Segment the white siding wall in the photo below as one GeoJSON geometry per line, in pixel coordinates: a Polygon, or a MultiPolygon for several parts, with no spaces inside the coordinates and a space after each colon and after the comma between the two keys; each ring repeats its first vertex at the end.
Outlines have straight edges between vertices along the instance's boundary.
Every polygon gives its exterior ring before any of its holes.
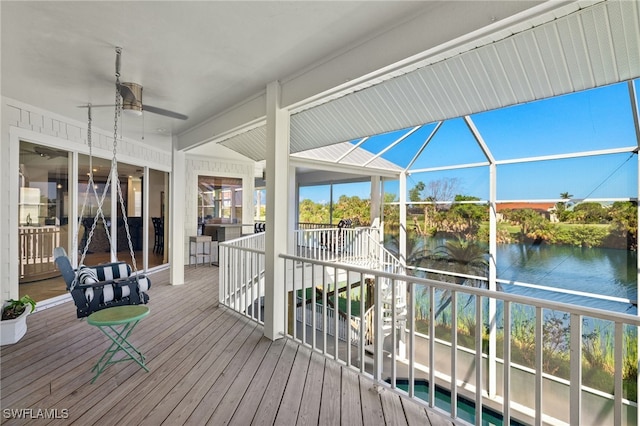
{"type": "MultiPolygon", "coordinates": [[[[87,140],[87,124],[79,122],[3,97],[2,102],[2,125],[0,157],[0,300],[18,297],[18,227],[17,222],[19,141],[23,140],[67,150],[88,153],[87,140]]],[[[156,148],[156,146],[171,146],[171,139],[165,136],[150,135],[145,138],[149,145],[136,141],[124,139],[118,145],[118,160],[124,162],[165,171],[171,171],[171,151],[156,148]]],[[[112,155],[113,134],[94,127],[92,138],[94,149],[94,155],[110,159],[112,155]]]]}

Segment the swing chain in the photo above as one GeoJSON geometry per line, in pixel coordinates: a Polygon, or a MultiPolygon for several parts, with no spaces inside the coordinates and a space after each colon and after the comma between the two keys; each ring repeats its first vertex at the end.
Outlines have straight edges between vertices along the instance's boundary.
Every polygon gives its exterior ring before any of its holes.
{"type": "MultiPolygon", "coordinates": [[[[92,135],[92,127],[91,104],[88,105],[88,132],[87,141],[89,149],[89,179],[85,193],[85,197],[79,217],[78,233],[81,225],[88,194],[91,188],[97,201],[97,211],[92,225],[85,242],[85,246],[80,259],[80,264],[83,264],[99,218],[103,221],[105,231],[109,244],[113,258],[116,258],[115,248],[107,224],[102,208],[108,189],[111,185],[115,185],[118,198],[121,208],[122,215],[132,261],[133,270],[137,281],[138,279],[138,271],[129,228],[123,196],[118,175],[117,164],[118,124],[121,116],[122,106],[122,97],[120,93],[120,62],[121,48],[116,46],[116,91],[115,95],[114,132],[111,167],[111,171],[108,177],[101,197],[98,196],[93,179],[93,168],[92,163],[93,159],[91,133],[92,135]]],[[[77,276],[72,285],[72,290],[77,281],[77,276]]],[[[116,238],[117,236],[117,217],[116,219],[116,238]]]]}
{"type": "MultiPolygon", "coordinates": [[[[116,88],[115,103],[114,126],[113,151],[112,165],[113,183],[116,188],[120,205],[129,249],[132,262],[133,271],[137,279],[138,275],[137,264],[133,248],[124,202],[118,174],[117,171],[117,155],[118,133],[118,123],[120,118],[122,107],[122,97],[120,91],[120,60],[122,48],[116,46],[116,88]]],[[[116,222],[116,231],[117,229],[117,220],[116,222]]]]}

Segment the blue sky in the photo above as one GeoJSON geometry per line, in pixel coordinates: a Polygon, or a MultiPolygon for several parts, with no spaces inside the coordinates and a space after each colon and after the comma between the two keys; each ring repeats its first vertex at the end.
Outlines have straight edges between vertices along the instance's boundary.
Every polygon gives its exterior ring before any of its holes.
{"type": "MultiPolygon", "coordinates": [[[[473,115],[471,117],[496,160],[505,160],[636,146],[637,143],[627,83],[613,85],[473,115]]],[[[560,192],[568,192],[576,198],[621,198],[637,196],[637,157],[628,153],[601,156],[536,162],[521,164],[498,165],[498,200],[534,200],[559,198],[560,192]]],[[[483,162],[485,157],[462,119],[453,119],[445,122],[410,170],[483,162]]],[[[410,190],[419,180],[426,183],[444,178],[456,178],[458,185],[459,193],[488,199],[488,167],[479,168],[410,174],[407,185],[410,190]]],[[[382,157],[405,168],[436,125],[428,124],[385,154],[382,157]]],[[[404,130],[373,137],[363,144],[362,148],[376,153],[404,134],[404,130]]],[[[368,184],[334,186],[334,200],[342,193],[369,198],[368,184]]],[[[301,199],[308,198],[319,202],[329,200],[328,186],[301,188],[301,199]]],[[[385,191],[397,191],[397,182],[385,185],[385,191]]],[[[640,89],[636,80],[636,90],[640,89]]]]}

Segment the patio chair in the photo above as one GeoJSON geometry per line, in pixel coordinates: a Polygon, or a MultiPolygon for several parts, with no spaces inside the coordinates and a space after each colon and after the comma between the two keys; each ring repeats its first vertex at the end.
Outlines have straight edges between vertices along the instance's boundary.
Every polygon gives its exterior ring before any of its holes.
{"type": "Polygon", "coordinates": [[[338,223],[337,228],[338,228],[337,232],[334,230],[330,230],[325,232],[320,235],[320,245],[322,249],[338,252],[342,251],[344,247],[344,234],[343,229],[347,228],[351,228],[352,224],[353,223],[351,219],[341,219],[338,223]]]}

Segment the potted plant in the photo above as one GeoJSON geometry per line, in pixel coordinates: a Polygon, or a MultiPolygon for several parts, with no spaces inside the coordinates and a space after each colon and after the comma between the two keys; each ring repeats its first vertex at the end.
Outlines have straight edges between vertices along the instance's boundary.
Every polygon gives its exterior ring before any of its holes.
{"type": "Polygon", "coordinates": [[[16,343],[23,337],[27,330],[26,319],[27,315],[35,310],[36,302],[30,296],[26,295],[18,299],[11,299],[6,301],[3,306],[0,324],[0,345],[4,345],[16,343]]]}

